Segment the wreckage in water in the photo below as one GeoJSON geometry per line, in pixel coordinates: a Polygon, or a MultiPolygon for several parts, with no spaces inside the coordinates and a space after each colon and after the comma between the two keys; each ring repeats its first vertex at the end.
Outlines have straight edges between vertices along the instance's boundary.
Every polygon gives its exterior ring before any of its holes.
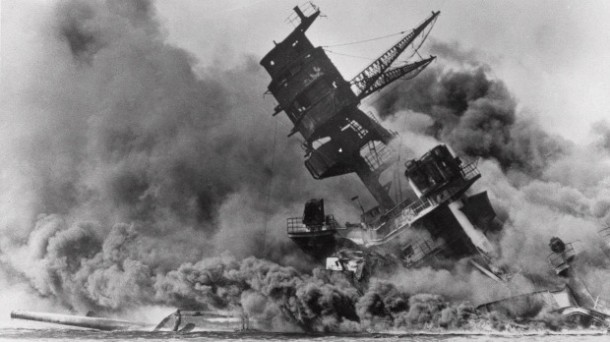
{"type": "Polygon", "coordinates": [[[193,330],[214,331],[236,331],[252,329],[257,326],[256,320],[252,320],[242,313],[231,312],[209,311],[197,311],[177,310],[166,317],[157,323],[149,323],[112,319],[101,317],[83,316],[51,313],[20,311],[15,311],[11,312],[11,319],[34,321],[96,330],[109,331],[126,330],[149,331],[162,331],[189,332],[193,330]]]}

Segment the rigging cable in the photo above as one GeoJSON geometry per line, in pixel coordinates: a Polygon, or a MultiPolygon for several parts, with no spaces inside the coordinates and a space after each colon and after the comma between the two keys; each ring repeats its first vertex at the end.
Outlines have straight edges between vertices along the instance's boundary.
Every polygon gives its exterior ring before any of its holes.
{"type": "MultiPolygon", "coordinates": [[[[375,60],[374,58],[370,58],[340,53],[326,49],[330,47],[335,47],[346,46],[364,43],[383,39],[398,35],[406,34],[409,31],[401,31],[399,32],[390,34],[373,38],[345,43],[338,44],[320,45],[326,52],[349,57],[365,59],[370,60],[375,60]]],[[[420,44],[415,48],[413,53],[408,59],[412,57],[416,54],[419,55],[418,51],[425,41],[432,30],[437,20],[434,19],[431,24],[429,28],[422,38],[420,44]]],[[[413,45],[412,43],[409,45],[413,45]]]]}
{"type": "Polygon", "coordinates": [[[350,57],[355,58],[363,59],[371,61],[373,61],[376,59],[367,57],[353,55],[336,52],[325,48],[323,50],[330,53],[337,55],[350,57]]]}
{"type": "Polygon", "coordinates": [[[339,44],[325,45],[320,46],[323,48],[332,47],[345,46],[358,44],[373,41],[382,39],[398,35],[402,35],[408,31],[402,31],[400,32],[386,35],[368,39],[346,43],[339,44]]]}
{"type": "Polygon", "coordinates": [[[412,57],[416,54],[421,57],[418,52],[419,49],[423,44],[432,30],[437,20],[438,19],[434,19],[431,24],[429,30],[428,28],[428,32],[424,34],[421,41],[417,47],[418,48],[414,48],[414,50],[413,54],[409,57],[407,59],[411,58],[412,57]]]}

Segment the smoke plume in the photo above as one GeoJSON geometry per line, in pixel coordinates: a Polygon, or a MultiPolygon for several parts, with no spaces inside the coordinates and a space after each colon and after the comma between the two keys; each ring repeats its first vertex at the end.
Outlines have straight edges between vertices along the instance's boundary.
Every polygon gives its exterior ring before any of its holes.
{"type": "Polygon", "coordinates": [[[471,159],[477,158],[483,177],[474,187],[475,191],[487,190],[496,210],[506,223],[500,237],[500,262],[524,276],[507,287],[491,289],[485,280],[461,271],[459,264],[450,271],[426,269],[405,271],[398,279],[412,293],[428,290],[455,299],[468,300],[480,303],[496,298],[503,298],[540,289],[561,287],[547,260],[550,251],[548,244],[550,237],[557,236],[568,242],[574,242],[578,254],[577,265],[594,295],[604,299],[609,297],[608,287],[600,286],[607,277],[609,263],[606,255],[609,245],[600,238],[599,230],[609,223],[608,191],[610,166],[606,145],[606,124],[600,123],[591,129],[600,138],[589,146],[578,146],[562,138],[545,132],[542,124],[532,118],[532,113],[518,110],[517,101],[502,81],[492,76],[491,68],[478,60],[481,56],[473,51],[463,51],[455,44],[436,43],[432,48],[445,52],[444,57],[448,59],[444,66],[433,66],[411,81],[401,83],[382,94],[373,104],[380,116],[386,118],[386,123],[401,133],[400,147],[407,146],[409,159],[418,157],[436,144],[446,143],[460,156],[471,159]]]}
{"type": "MultiPolygon", "coordinates": [[[[286,217],[301,212],[303,198],[345,194],[332,197],[339,208],[345,207],[358,184],[351,179],[331,180],[317,187],[299,162],[303,155],[298,140],[283,138],[288,130],[269,117],[273,102],[262,97],[268,77],[258,65],[258,57],[244,56],[242,65],[234,68],[201,68],[188,52],[168,44],[150,1],[74,1],[41,7],[35,33],[24,41],[10,40],[3,66],[3,120],[5,124],[2,148],[6,160],[2,168],[2,237],[0,242],[2,266],[17,278],[30,283],[37,293],[78,311],[118,310],[150,301],[156,289],[168,286],[164,281],[186,270],[186,262],[194,263],[228,250],[240,258],[255,255],[310,270],[308,257],[294,249],[283,232],[286,217]]],[[[172,301],[161,293],[154,299],[172,306],[186,302],[189,296],[172,301]]],[[[15,8],[14,18],[29,16],[29,7],[15,8]]],[[[200,295],[219,305],[223,299],[208,292],[200,295]]],[[[21,23],[17,19],[12,24],[17,31],[21,23]]]]}
{"type": "Polygon", "coordinates": [[[433,66],[410,82],[402,82],[378,100],[375,106],[380,115],[385,116],[404,110],[421,113],[431,118],[432,124],[422,132],[450,145],[458,154],[496,160],[504,170],[514,169],[531,174],[538,174],[552,161],[565,154],[569,148],[569,144],[558,137],[545,133],[536,122],[518,116],[516,112],[516,101],[510,93],[503,82],[492,78],[487,74],[488,66],[463,67],[457,70],[433,66]]]}
{"type": "MultiPolygon", "coordinates": [[[[0,290],[45,300],[47,308],[118,315],[146,304],[201,310],[214,309],[241,311],[276,330],[346,331],[367,329],[456,328],[504,325],[503,317],[475,314],[472,303],[516,292],[505,289],[480,290],[490,284],[481,275],[468,273],[462,263],[449,270],[427,269],[404,271],[385,281],[375,280],[362,295],[344,275],[313,268],[311,260],[295,248],[285,235],[285,218],[300,213],[305,199],[323,196],[338,218],[358,217],[349,198],[366,190],[352,177],[314,182],[301,163],[303,155],[298,139],[285,139],[287,120],[270,117],[274,102],[261,96],[269,79],[253,56],[244,56],[238,67],[204,67],[186,51],[168,43],[151,1],[89,1],[71,0],[36,8],[14,7],[6,27],[18,37],[3,42],[0,150],[4,158],[0,171],[0,290]],[[26,30],[22,29],[32,19],[36,24],[26,30]]],[[[448,44],[444,51],[460,66],[453,68],[430,67],[417,78],[387,92],[375,107],[387,126],[402,132],[402,145],[414,158],[442,140],[465,157],[481,157],[480,169],[484,175],[478,186],[488,189],[496,209],[509,221],[500,239],[502,263],[520,268],[526,276],[547,275],[546,244],[552,235],[593,246],[580,260],[588,265],[585,278],[608,284],[601,244],[597,238],[598,222],[610,219],[607,129],[599,129],[602,141],[592,148],[599,156],[545,132],[539,124],[516,110],[516,101],[502,81],[491,77],[485,65],[459,63],[459,58],[477,55],[448,44]]],[[[534,290],[538,285],[526,279],[519,281],[518,291],[534,290]]],[[[604,284],[590,290],[602,296],[610,291],[604,284]]]]}

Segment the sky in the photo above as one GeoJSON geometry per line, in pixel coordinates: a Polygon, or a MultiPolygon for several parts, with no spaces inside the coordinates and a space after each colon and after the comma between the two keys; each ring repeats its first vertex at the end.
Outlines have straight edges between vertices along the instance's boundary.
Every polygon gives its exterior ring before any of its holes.
{"type": "MultiPolygon", "coordinates": [[[[521,115],[539,118],[546,130],[578,143],[590,142],[591,127],[607,117],[607,109],[610,105],[610,63],[610,25],[607,20],[610,16],[610,3],[603,1],[483,1],[466,0],[403,1],[322,0],[314,2],[325,17],[319,19],[307,32],[314,45],[328,45],[346,43],[395,33],[412,28],[425,19],[431,11],[441,10],[441,15],[429,38],[440,42],[456,44],[466,53],[489,65],[494,75],[505,82],[518,101],[521,115]]],[[[293,29],[285,20],[291,13],[292,6],[303,2],[266,0],[260,1],[205,1],[157,1],[158,16],[164,24],[169,41],[190,51],[202,66],[229,65],[240,62],[245,53],[261,57],[272,48],[272,40],[280,41],[293,29]]],[[[365,58],[357,58],[331,54],[331,58],[348,80],[368,64],[367,58],[376,58],[398,38],[393,37],[366,44],[359,44],[334,48],[336,52],[365,58]]],[[[443,56],[439,55],[436,63],[443,64],[443,56]]],[[[422,52],[427,53],[425,44],[422,52]]]]}

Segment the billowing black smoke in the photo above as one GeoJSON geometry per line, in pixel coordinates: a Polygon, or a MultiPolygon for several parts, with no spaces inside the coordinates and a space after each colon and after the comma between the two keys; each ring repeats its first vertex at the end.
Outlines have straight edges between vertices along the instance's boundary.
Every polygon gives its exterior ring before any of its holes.
{"type": "Polygon", "coordinates": [[[437,43],[432,48],[446,59],[443,67],[438,65],[427,69],[417,77],[389,89],[373,103],[378,113],[402,135],[398,147],[411,150],[406,158],[418,157],[436,144],[446,143],[461,156],[480,158],[479,168],[484,176],[474,186],[475,191],[488,190],[494,207],[505,221],[504,227],[499,237],[498,260],[523,277],[500,291],[487,287],[482,279],[476,279],[459,271],[459,266],[447,273],[443,270],[411,270],[403,272],[398,278],[410,294],[425,291],[444,294],[450,298],[483,302],[556,286],[557,279],[547,258],[549,253],[548,240],[557,235],[566,241],[575,243],[578,253],[576,266],[594,296],[608,298],[609,286],[602,285],[608,277],[609,260],[606,255],[610,249],[610,241],[604,241],[598,231],[609,223],[610,213],[607,198],[609,191],[608,173],[610,169],[606,145],[607,130],[604,123],[598,123],[593,130],[599,137],[595,144],[580,147],[544,131],[541,124],[528,117],[528,113],[519,111],[516,100],[502,81],[492,76],[491,68],[480,61],[478,52],[461,50],[457,44],[437,43]]]}
{"type": "MultiPolygon", "coordinates": [[[[241,310],[272,328],[326,331],[426,327],[469,327],[478,322],[502,322],[502,317],[479,317],[469,304],[451,304],[447,299],[462,301],[482,282],[458,272],[423,270],[428,277],[406,277],[399,284],[376,282],[361,296],[344,275],[311,268],[309,260],[288,241],[284,232],[285,218],[300,212],[305,198],[328,197],[337,217],[350,218],[349,199],[363,189],[350,177],[315,183],[299,161],[303,156],[298,140],[283,138],[290,129],[269,116],[274,104],[261,96],[269,79],[254,57],[244,56],[241,67],[203,67],[187,52],[167,43],[150,1],[72,1],[55,3],[51,13],[43,14],[31,41],[10,40],[3,49],[3,62],[1,151],[5,159],[0,169],[0,270],[0,285],[10,291],[27,283],[26,293],[80,313],[89,311],[117,313],[151,303],[184,308],[241,310]],[[439,285],[439,279],[459,289],[439,285]]],[[[515,113],[515,101],[501,81],[491,78],[484,67],[473,65],[455,70],[432,68],[392,91],[378,103],[379,112],[388,116],[407,108],[429,118],[433,124],[417,126],[425,136],[444,140],[460,153],[488,158],[482,166],[498,206],[510,215],[517,229],[503,238],[505,260],[535,272],[547,266],[522,258],[542,251],[548,234],[572,233],[573,239],[592,229],[591,217],[610,217],[610,204],[603,200],[607,192],[595,188],[607,168],[600,164],[574,163],[564,143],[515,113]],[[511,167],[542,179],[517,189],[504,175],[511,167]],[[562,200],[540,195],[546,193],[560,193],[562,200]],[[573,175],[586,173],[585,180],[573,175]]],[[[598,293],[609,292],[602,284],[598,293]]]]}
{"type": "MultiPolygon", "coordinates": [[[[194,263],[227,250],[241,258],[253,255],[294,265],[300,269],[312,269],[306,256],[293,247],[284,233],[286,217],[300,213],[303,200],[312,197],[333,197],[337,208],[343,208],[354,193],[355,180],[345,179],[316,184],[300,162],[303,156],[298,139],[285,139],[288,128],[270,114],[274,105],[271,99],[262,97],[269,78],[258,64],[258,58],[244,55],[241,67],[201,67],[189,53],[166,42],[155,13],[155,7],[148,1],[72,1],[57,2],[44,17],[32,49],[17,56],[24,42],[13,41],[15,58],[22,57],[14,68],[3,68],[4,101],[7,128],[1,148],[7,157],[2,170],[2,236],[0,241],[2,268],[29,282],[39,295],[57,299],[62,305],[80,311],[117,310],[147,302],[167,278],[184,270],[186,261],[194,263]]],[[[185,299],[160,297],[152,302],[176,305],[188,302],[186,294],[185,299]]],[[[214,300],[213,291],[208,293],[210,302],[214,300]]],[[[222,297],[213,304],[221,305],[222,297]]]]}
{"type": "MultiPolygon", "coordinates": [[[[469,66],[455,69],[432,66],[413,80],[401,83],[384,94],[374,105],[382,117],[398,113],[409,115],[404,110],[420,113],[430,117],[434,123],[423,132],[449,144],[459,154],[497,160],[504,169],[514,169],[538,176],[549,162],[557,159],[566,153],[569,146],[561,138],[545,133],[537,123],[517,115],[516,108],[516,101],[507,89],[504,83],[489,76],[489,67],[482,65],[469,66]]],[[[442,45],[445,51],[456,51],[449,46],[442,45]]],[[[464,57],[463,53],[459,54],[454,53],[455,58],[464,57]]]]}

